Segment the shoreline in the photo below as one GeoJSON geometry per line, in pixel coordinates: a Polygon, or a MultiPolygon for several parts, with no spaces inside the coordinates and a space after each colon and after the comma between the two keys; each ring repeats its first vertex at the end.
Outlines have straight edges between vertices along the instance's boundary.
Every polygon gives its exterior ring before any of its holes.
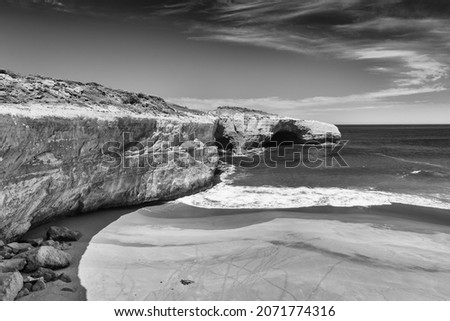
{"type": "Polygon", "coordinates": [[[77,242],[71,242],[72,246],[65,251],[72,256],[72,261],[69,267],[56,271],[67,274],[72,279],[72,283],[65,283],[59,280],[48,283],[45,290],[37,292],[32,292],[28,295],[17,300],[20,301],[86,301],[86,290],[81,284],[78,274],[79,264],[82,256],[85,252],[89,243],[94,236],[105,227],[122,216],[133,212],[143,206],[135,206],[133,207],[113,208],[100,210],[95,212],[84,213],[80,215],[58,218],[30,229],[22,238],[36,238],[44,236],[48,228],[53,225],[64,226],[74,230],[78,230],[82,233],[82,237],[77,242]],[[71,288],[74,292],[62,291],[63,288],[71,288]]]}
{"type": "MultiPolygon", "coordinates": [[[[58,280],[47,284],[47,288],[43,291],[33,293],[18,300],[29,301],[83,301],[87,299],[86,290],[82,285],[78,274],[80,261],[93,237],[110,224],[116,221],[122,216],[137,212],[155,219],[173,219],[181,223],[176,225],[181,228],[213,229],[215,224],[224,222],[232,215],[244,214],[249,220],[242,220],[238,226],[229,226],[230,230],[236,228],[254,225],[256,221],[254,215],[258,215],[257,222],[267,222],[280,217],[327,221],[333,220],[345,223],[366,223],[375,225],[382,229],[391,229],[395,231],[412,231],[426,234],[441,233],[450,234],[450,211],[416,206],[399,204],[368,207],[333,207],[329,206],[304,208],[252,210],[248,209],[239,210],[229,209],[214,210],[194,207],[185,204],[173,202],[154,203],[137,206],[105,209],[70,217],[63,217],[36,227],[27,232],[24,237],[28,238],[41,237],[50,225],[56,225],[65,226],[71,229],[79,230],[83,235],[79,241],[73,243],[67,251],[73,258],[71,265],[64,269],[57,271],[66,273],[72,278],[72,282],[68,284],[58,280]],[[209,216],[214,218],[211,226],[197,226],[197,221],[209,216]],[[60,291],[64,288],[72,288],[74,292],[60,291]],[[389,226],[383,226],[383,221],[389,221],[389,226]],[[409,220],[411,224],[405,224],[405,220],[409,220]],[[423,215],[425,210],[428,215],[423,215]]],[[[227,229],[223,225],[221,229],[227,229]]]]}

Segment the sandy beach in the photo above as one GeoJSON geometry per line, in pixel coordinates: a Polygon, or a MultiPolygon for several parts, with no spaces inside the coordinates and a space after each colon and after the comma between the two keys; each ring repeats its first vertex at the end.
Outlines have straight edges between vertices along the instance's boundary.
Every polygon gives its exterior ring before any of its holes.
{"type": "MultiPolygon", "coordinates": [[[[79,273],[82,285],[87,289],[87,299],[92,300],[445,300],[450,298],[450,234],[433,231],[436,222],[415,222],[411,219],[410,226],[421,226],[415,230],[404,224],[402,230],[396,229],[396,219],[391,220],[371,214],[366,216],[367,222],[345,222],[337,219],[346,216],[330,213],[296,213],[279,211],[220,213],[214,216],[203,216],[202,209],[171,203],[141,209],[120,218],[93,237],[81,261],[79,273]],[[182,284],[182,280],[195,281],[187,285],[182,284]],[[198,213],[192,217],[189,211],[198,213]]],[[[347,219],[351,221],[351,209],[347,219]]]]}
{"type": "Polygon", "coordinates": [[[69,268],[61,270],[72,278],[71,284],[59,281],[48,283],[45,291],[35,292],[19,300],[259,300],[448,300],[450,296],[450,236],[448,232],[450,217],[445,210],[399,205],[368,208],[335,208],[331,207],[256,211],[228,209],[214,210],[194,207],[180,203],[171,202],[152,206],[103,210],[78,216],[63,218],[32,229],[25,237],[42,237],[50,225],[66,226],[83,232],[83,237],[66,251],[74,257],[69,268]],[[187,285],[182,285],[181,280],[195,281],[187,285]]]}

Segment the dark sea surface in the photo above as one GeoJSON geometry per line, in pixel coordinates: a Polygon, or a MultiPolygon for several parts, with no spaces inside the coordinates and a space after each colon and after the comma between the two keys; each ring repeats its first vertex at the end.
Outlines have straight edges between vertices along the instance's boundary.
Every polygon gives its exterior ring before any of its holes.
{"type": "Polygon", "coordinates": [[[342,134],[342,139],[347,142],[340,154],[348,166],[342,166],[335,160],[330,167],[324,162],[319,168],[315,162],[302,164],[298,161],[301,150],[301,146],[291,147],[285,147],[280,150],[274,149],[266,151],[262,157],[261,163],[254,168],[246,158],[243,162],[246,167],[238,169],[234,185],[261,186],[266,185],[282,187],[296,187],[300,186],[315,187],[333,187],[415,194],[439,198],[445,201],[450,201],[450,125],[416,125],[366,126],[338,126],[342,134]],[[294,168],[286,168],[285,162],[289,165],[299,165],[294,168]],[[273,168],[274,163],[269,160],[276,160],[277,167],[273,168]]]}

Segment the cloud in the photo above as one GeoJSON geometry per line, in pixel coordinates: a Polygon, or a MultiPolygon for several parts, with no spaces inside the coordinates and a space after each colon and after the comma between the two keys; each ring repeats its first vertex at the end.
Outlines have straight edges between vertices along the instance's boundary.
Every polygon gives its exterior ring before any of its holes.
{"type": "Polygon", "coordinates": [[[303,112],[309,111],[309,112],[318,110],[318,106],[320,111],[326,111],[353,110],[379,108],[388,108],[396,105],[392,102],[386,103],[385,99],[390,98],[437,92],[447,90],[442,87],[424,87],[419,89],[400,88],[388,89],[381,91],[358,94],[338,97],[326,96],[294,100],[275,97],[240,99],[221,98],[211,99],[202,99],[185,97],[183,98],[168,98],[167,101],[180,105],[202,110],[212,110],[220,106],[237,106],[251,108],[258,108],[265,111],[283,114],[290,114],[294,110],[299,110],[303,112]],[[368,108],[365,104],[378,103],[368,108]]]}
{"type": "MultiPolygon", "coordinates": [[[[323,55],[335,59],[343,59],[368,62],[373,64],[367,71],[373,73],[382,73],[390,76],[391,80],[383,90],[340,97],[313,97],[301,100],[290,101],[269,99],[272,106],[283,104],[294,108],[334,106],[343,104],[366,103],[399,98],[407,96],[444,91],[448,85],[450,30],[448,20],[442,18],[450,15],[450,11],[441,11],[448,7],[448,2],[433,0],[429,2],[406,0],[400,0],[372,2],[354,0],[344,1],[325,0],[323,1],[288,1],[278,2],[260,1],[245,5],[232,3],[214,11],[215,18],[195,25],[190,31],[195,35],[190,39],[209,41],[227,41],[294,52],[305,55],[323,55]]],[[[234,103],[247,105],[254,103],[253,107],[267,106],[267,99],[238,101],[234,103]]]]}
{"type": "MultiPolygon", "coordinates": [[[[244,104],[256,103],[253,107],[270,104],[301,107],[319,107],[348,104],[384,101],[419,94],[443,91],[448,87],[450,40],[450,0],[381,0],[377,1],[359,0],[286,0],[282,1],[264,0],[170,0],[166,1],[128,0],[23,0],[19,1],[7,0],[11,4],[25,6],[37,6],[93,15],[111,15],[135,19],[146,19],[157,16],[185,25],[188,39],[199,41],[217,41],[244,44],[298,53],[300,55],[320,55],[333,59],[342,59],[372,63],[367,72],[390,76],[385,89],[375,92],[357,93],[343,97],[313,97],[301,100],[264,99],[243,101],[227,100],[231,103],[244,104]]],[[[206,106],[214,101],[195,101],[206,106]]]]}
{"type": "Polygon", "coordinates": [[[400,68],[388,70],[389,69],[382,69],[379,71],[386,72],[384,71],[396,72],[400,78],[393,81],[400,87],[425,86],[429,83],[435,83],[440,80],[444,80],[448,76],[449,68],[447,65],[439,62],[427,55],[410,50],[389,49],[385,47],[373,47],[373,48],[357,50],[351,53],[351,56],[359,60],[397,60],[402,64],[400,68]],[[402,72],[401,69],[407,70],[402,72]]]}

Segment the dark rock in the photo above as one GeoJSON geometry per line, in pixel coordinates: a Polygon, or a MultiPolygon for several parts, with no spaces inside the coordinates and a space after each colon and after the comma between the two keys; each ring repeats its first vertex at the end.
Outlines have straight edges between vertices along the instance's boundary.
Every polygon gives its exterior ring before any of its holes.
{"type": "Polygon", "coordinates": [[[18,258],[16,259],[22,258],[26,260],[26,264],[22,271],[26,273],[30,273],[33,272],[39,268],[39,266],[35,260],[34,259],[38,249],[34,248],[26,252],[24,252],[14,256],[14,258],[18,258]]]}
{"type": "Polygon", "coordinates": [[[7,247],[11,249],[15,254],[24,252],[32,248],[32,245],[28,243],[20,243],[15,242],[7,244],[7,247]]]}
{"type": "Polygon", "coordinates": [[[13,301],[17,296],[19,292],[23,286],[23,279],[22,275],[18,272],[10,272],[6,273],[0,273],[0,301],[13,301]]]}
{"type": "Polygon", "coordinates": [[[35,283],[34,283],[31,289],[32,292],[35,292],[44,290],[46,288],[46,284],[45,284],[44,280],[40,279],[35,283]]]}
{"type": "Polygon", "coordinates": [[[35,247],[41,246],[44,240],[43,238],[37,238],[35,239],[27,239],[23,240],[24,243],[28,243],[35,247]]]}
{"type": "Polygon", "coordinates": [[[81,237],[82,236],[81,232],[72,230],[66,227],[57,226],[53,226],[48,229],[47,234],[47,239],[52,240],[65,242],[74,241],[78,241],[81,237]]]}
{"type": "Polygon", "coordinates": [[[67,283],[71,283],[72,281],[71,277],[64,273],[63,272],[60,276],[59,274],[59,279],[64,282],[67,283]]]}
{"type": "Polygon", "coordinates": [[[26,283],[24,283],[23,287],[30,291],[31,291],[33,284],[34,283],[28,282],[26,283]]]}
{"type": "Polygon", "coordinates": [[[0,242],[0,250],[4,250],[3,249],[5,245],[5,244],[1,239],[0,242]]]}
{"type": "Polygon", "coordinates": [[[57,249],[61,249],[61,246],[59,242],[57,241],[51,240],[47,240],[42,243],[42,246],[51,246],[57,249]]]}
{"type": "Polygon", "coordinates": [[[75,290],[74,289],[65,287],[66,288],[62,288],[61,291],[70,292],[75,292],[75,290]]]}
{"type": "Polygon", "coordinates": [[[34,261],[27,261],[27,263],[22,272],[29,273],[36,271],[39,267],[39,265],[34,261]]]}
{"type": "Polygon", "coordinates": [[[188,285],[194,283],[195,283],[195,281],[182,279],[180,282],[182,282],[180,283],[184,285],[188,285]]]}
{"type": "Polygon", "coordinates": [[[60,249],[63,250],[65,250],[70,249],[70,245],[67,243],[61,243],[60,245],[60,249]]]}
{"type": "Polygon", "coordinates": [[[26,264],[26,260],[22,258],[13,258],[15,259],[5,260],[7,261],[0,262],[0,272],[6,273],[7,272],[11,272],[20,271],[24,268],[26,264]]]}
{"type": "Polygon", "coordinates": [[[40,267],[37,271],[34,272],[31,276],[35,278],[43,278],[46,283],[54,281],[58,279],[58,274],[52,270],[47,268],[40,267]]]}
{"type": "Polygon", "coordinates": [[[26,288],[22,288],[22,290],[20,290],[16,298],[17,299],[21,298],[30,294],[30,290],[26,288]]]}
{"type": "Polygon", "coordinates": [[[0,250],[0,256],[4,257],[2,258],[5,259],[9,259],[13,257],[13,253],[11,249],[6,247],[2,250],[0,250]]]}

